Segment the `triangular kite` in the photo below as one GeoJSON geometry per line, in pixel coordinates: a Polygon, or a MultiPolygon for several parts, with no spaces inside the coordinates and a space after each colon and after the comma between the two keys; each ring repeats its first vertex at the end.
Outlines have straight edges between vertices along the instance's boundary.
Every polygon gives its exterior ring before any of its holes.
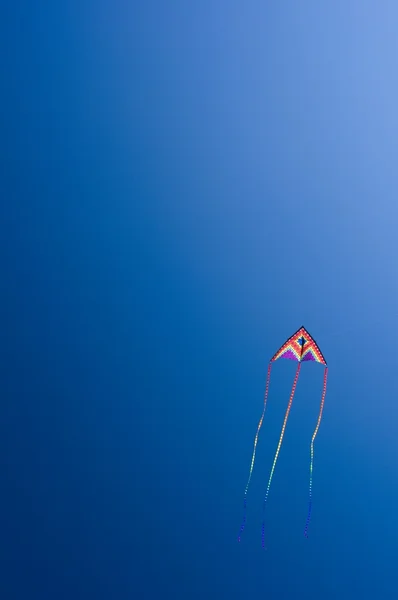
{"type": "Polygon", "coordinates": [[[315,341],[304,327],[300,327],[280,348],[271,359],[271,363],[281,358],[293,360],[301,362],[306,361],[314,361],[322,364],[326,366],[326,361],[323,355],[315,341]]]}
{"type": "MultiPolygon", "coordinates": [[[[238,538],[240,542],[242,533],[245,527],[246,519],[246,503],[248,490],[254,466],[257,445],[259,433],[264,417],[267,401],[270,379],[272,363],[281,358],[293,360],[298,362],[295,376],[277,447],[272,466],[266,490],[263,506],[263,513],[267,501],[276,464],[279,454],[300,371],[302,362],[307,361],[317,362],[324,365],[324,374],[322,396],[316,425],[312,435],[310,447],[310,470],[309,493],[309,501],[307,517],[304,530],[304,534],[307,538],[312,509],[312,482],[314,451],[314,443],[320,424],[322,416],[326,391],[328,369],[326,361],[316,342],[304,327],[300,327],[280,348],[269,361],[262,415],[258,424],[257,431],[255,437],[249,475],[244,494],[244,513],[241,527],[238,538]]],[[[262,532],[262,544],[264,548],[265,528],[265,523],[263,517],[262,532]]]]}

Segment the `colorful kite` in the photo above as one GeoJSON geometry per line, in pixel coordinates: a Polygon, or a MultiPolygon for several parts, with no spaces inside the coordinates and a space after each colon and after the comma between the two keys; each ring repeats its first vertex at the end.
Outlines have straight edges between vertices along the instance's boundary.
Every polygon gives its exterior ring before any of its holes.
{"type": "MultiPolygon", "coordinates": [[[[263,503],[263,515],[265,510],[273,475],[280,450],[300,371],[302,362],[309,361],[317,362],[325,366],[323,384],[323,388],[318,419],[312,437],[310,447],[310,470],[309,493],[309,501],[308,512],[304,530],[305,537],[308,537],[308,528],[311,516],[312,506],[312,482],[314,450],[314,443],[320,424],[322,416],[326,391],[328,370],[326,361],[317,344],[304,327],[302,327],[286,341],[270,360],[268,368],[264,400],[263,411],[258,426],[254,441],[254,445],[248,481],[244,493],[244,515],[238,538],[240,542],[242,533],[245,527],[246,519],[247,494],[253,470],[259,433],[264,417],[268,394],[272,363],[281,358],[293,360],[298,362],[297,368],[277,447],[270,474],[263,503]]],[[[264,548],[265,528],[264,518],[263,516],[262,530],[262,545],[264,548]]]]}

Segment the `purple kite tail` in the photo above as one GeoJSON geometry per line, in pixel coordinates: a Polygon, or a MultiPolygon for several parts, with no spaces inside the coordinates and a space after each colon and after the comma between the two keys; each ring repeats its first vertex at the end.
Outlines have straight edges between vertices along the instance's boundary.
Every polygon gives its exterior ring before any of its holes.
{"type": "Polygon", "coordinates": [[[313,470],[314,448],[314,442],[321,422],[323,411],[325,398],[326,394],[327,382],[328,369],[326,366],[324,372],[323,388],[318,418],[315,429],[312,436],[310,448],[310,470],[309,493],[309,501],[308,512],[305,526],[304,531],[304,536],[308,538],[308,529],[311,517],[312,507],[312,484],[313,470]]]}
{"type": "Polygon", "coordinates": [[[248,490],[250,483],[254,466],[257,445],[259,433],[263,422],[267,402],[269,386],[271,371],[272,364],[270,361],[268,368],[264,398],[262,415],[258,424],[257,430],[254,441],[254,446],[252,456],[250,469],[249,476],[246,486],[244,494],[243,510],[244,510],[243,518],[238,537],[238,541],[241,542],[241,536],[244,530],[246,522],[247,496],[248,490]]]}
{"type": "MultiPolygon", "coordinates": [[[[263,503],[263,515],[264,515],[265,510],[265,506],[267,501],[272,480],[276,464],[282,443],[286,426],[292,403],[301,367],[301,362],[298,362],[298,364],[290,396],[289,401],[285,415],[279,440],[273,463],[270,474],[265,496],[263,503]]],[[[265,520],[264,516],[263,516],[262,531],[262,547],[265,548],[265,520]]]]}

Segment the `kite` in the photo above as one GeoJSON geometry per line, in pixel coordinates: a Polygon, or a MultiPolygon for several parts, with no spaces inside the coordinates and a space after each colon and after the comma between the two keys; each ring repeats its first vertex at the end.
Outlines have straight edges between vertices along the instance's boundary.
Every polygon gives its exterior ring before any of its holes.
{"type": "Polygon", "coordinates": [[[238,538],[241,542],[241,536],[245,527],[246,521],[247,495],[253,471],[259,432],[263,422],[267,402],[271,371],[272,363],[279,359],[288,359],[296,361],[298,363],[289,400],[284,419],[266,490],[263,505],[262,540],[262,545],[264,549],[265,527],[264,515],[273,476],[283,439],[287,422],[300,372],[302,362],[311,361],[324,365],[324,369],[323,388],[317,422],[311,438],[310,451],[309,490],[309,496],[308,511],[304,529],[304,535],[308,538],[308,529],[311,517],[312,507],[312,488],[314,453],[314,442],[318,432],[322,417],[326,393],[328,369],[326,361],[323,355],[315,341],[304,327],[300,327],[280,348],[269,361],[262,414],[256,432],[253,451],[248,479],[244,494],[244,514],[238,538]]]}

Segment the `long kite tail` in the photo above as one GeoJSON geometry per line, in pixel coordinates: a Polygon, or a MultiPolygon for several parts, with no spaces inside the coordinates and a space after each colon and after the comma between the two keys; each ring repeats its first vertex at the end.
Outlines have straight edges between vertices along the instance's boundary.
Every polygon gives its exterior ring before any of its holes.
{"type": "Polygon", "coordinates": [[[261,428],[263,421],[267,402],[269,386],[271,371],[272,363],[269,363],[267,375],[265,391],[264,398],[262,415],[258,424],[257,430],[254,441],[254,445],[249,475],[244,494],[244,511],[243,518],[240,530],[238,537],[238,541],[240,542],[242,533],[245,527],[246,519],[247,495],[251,479],[254,466],[256,452],[256,448],[258,440],[259,432],[261,428]]]}
{"type": "Polygon", "coordinates": [[[314,448],[314,442],[318,432],[322,417],[327,385],[327,381],[328,369],[329,368],[325,367],[324,375],[323,388],[320,406],[317,423],[312,436],[310,450],[310,470],[309,493],[309,501],[308,512],[304,532],[305,537],[308,537],[308,529],[311,517],[312,505],[312,484],[313,470],[314,448]]]}
{"type": "MultiPolygon", "coordinates": [[[[271,470],[265,495],[263,505],[263,514],[265,510],[265,506],[267,501],[272,480],[276,464],[282,443],[286,426],[292,403],[301,367],[301,362],[298,362],[298,364],[292,388],[290,396],[289,401],[285,415],[279,440],[273,463],[271,470]]],[[[264,517],[263,515],[262,532],[262,543],[263,549],[265,542],[265,524],[264,517]]]]}

